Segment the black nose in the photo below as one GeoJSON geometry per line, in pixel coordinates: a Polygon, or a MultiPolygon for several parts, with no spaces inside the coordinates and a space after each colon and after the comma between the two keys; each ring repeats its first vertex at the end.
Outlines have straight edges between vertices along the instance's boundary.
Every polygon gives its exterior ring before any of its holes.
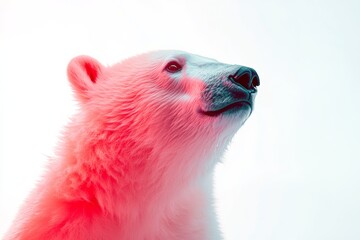
{"type": "Polygon", "coordinates": [[[234,83],[242,86],[249,90],[254,89],[258,86],[260,85],[260,80],[258,75],[254,69],[247,67],[242,66],[241,68],[237,70],[235,74],[229,76],[229,77],[234,83]]]}

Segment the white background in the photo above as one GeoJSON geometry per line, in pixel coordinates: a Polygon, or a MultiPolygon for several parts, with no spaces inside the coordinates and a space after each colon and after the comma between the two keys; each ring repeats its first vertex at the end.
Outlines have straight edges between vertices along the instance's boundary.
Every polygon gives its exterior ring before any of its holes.
{"type": "Polygon", "coordinates": [[[226,63],[235,63],[253,67],[259,72],[261,83],[254,113],[236,136],[222,164],[217,167],[216,192],[218,212],[225,239],[232,240],[279,240],[360,239],[360,140],[360,96],[360,1],[309,0],[287,1],[276,0],[252,1],[170,1],[78,1],[0,0],[0,206],[0,237],[6,231],[19,206],[40,175],[48,156],[52,156],[60,131],[76,108],[66,76],[66,67],[71,58],[81,54],[93,56],[105,65],[112,64],[132,55],[156,49],[180,49],[217,59],[226,63]]]}

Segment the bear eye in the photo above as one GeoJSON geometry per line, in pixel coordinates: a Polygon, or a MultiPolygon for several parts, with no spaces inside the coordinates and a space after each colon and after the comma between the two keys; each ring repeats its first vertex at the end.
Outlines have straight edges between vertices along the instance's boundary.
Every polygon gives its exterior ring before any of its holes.
{"type": "Polygon", "coordinates": [[[179,63],[175,61],[172,61],[170,62],[166,65],[165,70],[171,73],[174,73],[179,71],[183,68],[182,67],[179,63]]]}

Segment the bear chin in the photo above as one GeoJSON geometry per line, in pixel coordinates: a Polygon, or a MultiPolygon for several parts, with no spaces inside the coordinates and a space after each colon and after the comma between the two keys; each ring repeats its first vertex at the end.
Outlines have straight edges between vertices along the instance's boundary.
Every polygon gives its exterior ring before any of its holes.
{"type": "Polygon", "coordinates": [[[199,110],[200,113],[211,117],[228,116],[233,116],[240,113],[249,112],[249,116],[251,114],[253,107],[251,103],[247,101],[243,101],[239,102],[236,102],[228,105],[218,110],[214,110],[208,111],[199,110]]]}

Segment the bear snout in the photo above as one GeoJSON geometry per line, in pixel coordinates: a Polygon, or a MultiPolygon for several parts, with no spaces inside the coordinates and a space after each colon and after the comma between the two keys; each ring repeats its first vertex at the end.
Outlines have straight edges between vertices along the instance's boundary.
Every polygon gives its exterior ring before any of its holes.
{"type": "Polygon", "coordinates": [[[229,114],[233,114],[237,112],[247,112],[252,113],[254,101],[257,93],[257,88],[260,84],[259,76],[255,70],[249,67],[239,66],[223,77],[221,81],[217,80],[209,81],[202,96],[202,104],[200,113],[210,116],[218,116],[225,113],[229,114]]]}

